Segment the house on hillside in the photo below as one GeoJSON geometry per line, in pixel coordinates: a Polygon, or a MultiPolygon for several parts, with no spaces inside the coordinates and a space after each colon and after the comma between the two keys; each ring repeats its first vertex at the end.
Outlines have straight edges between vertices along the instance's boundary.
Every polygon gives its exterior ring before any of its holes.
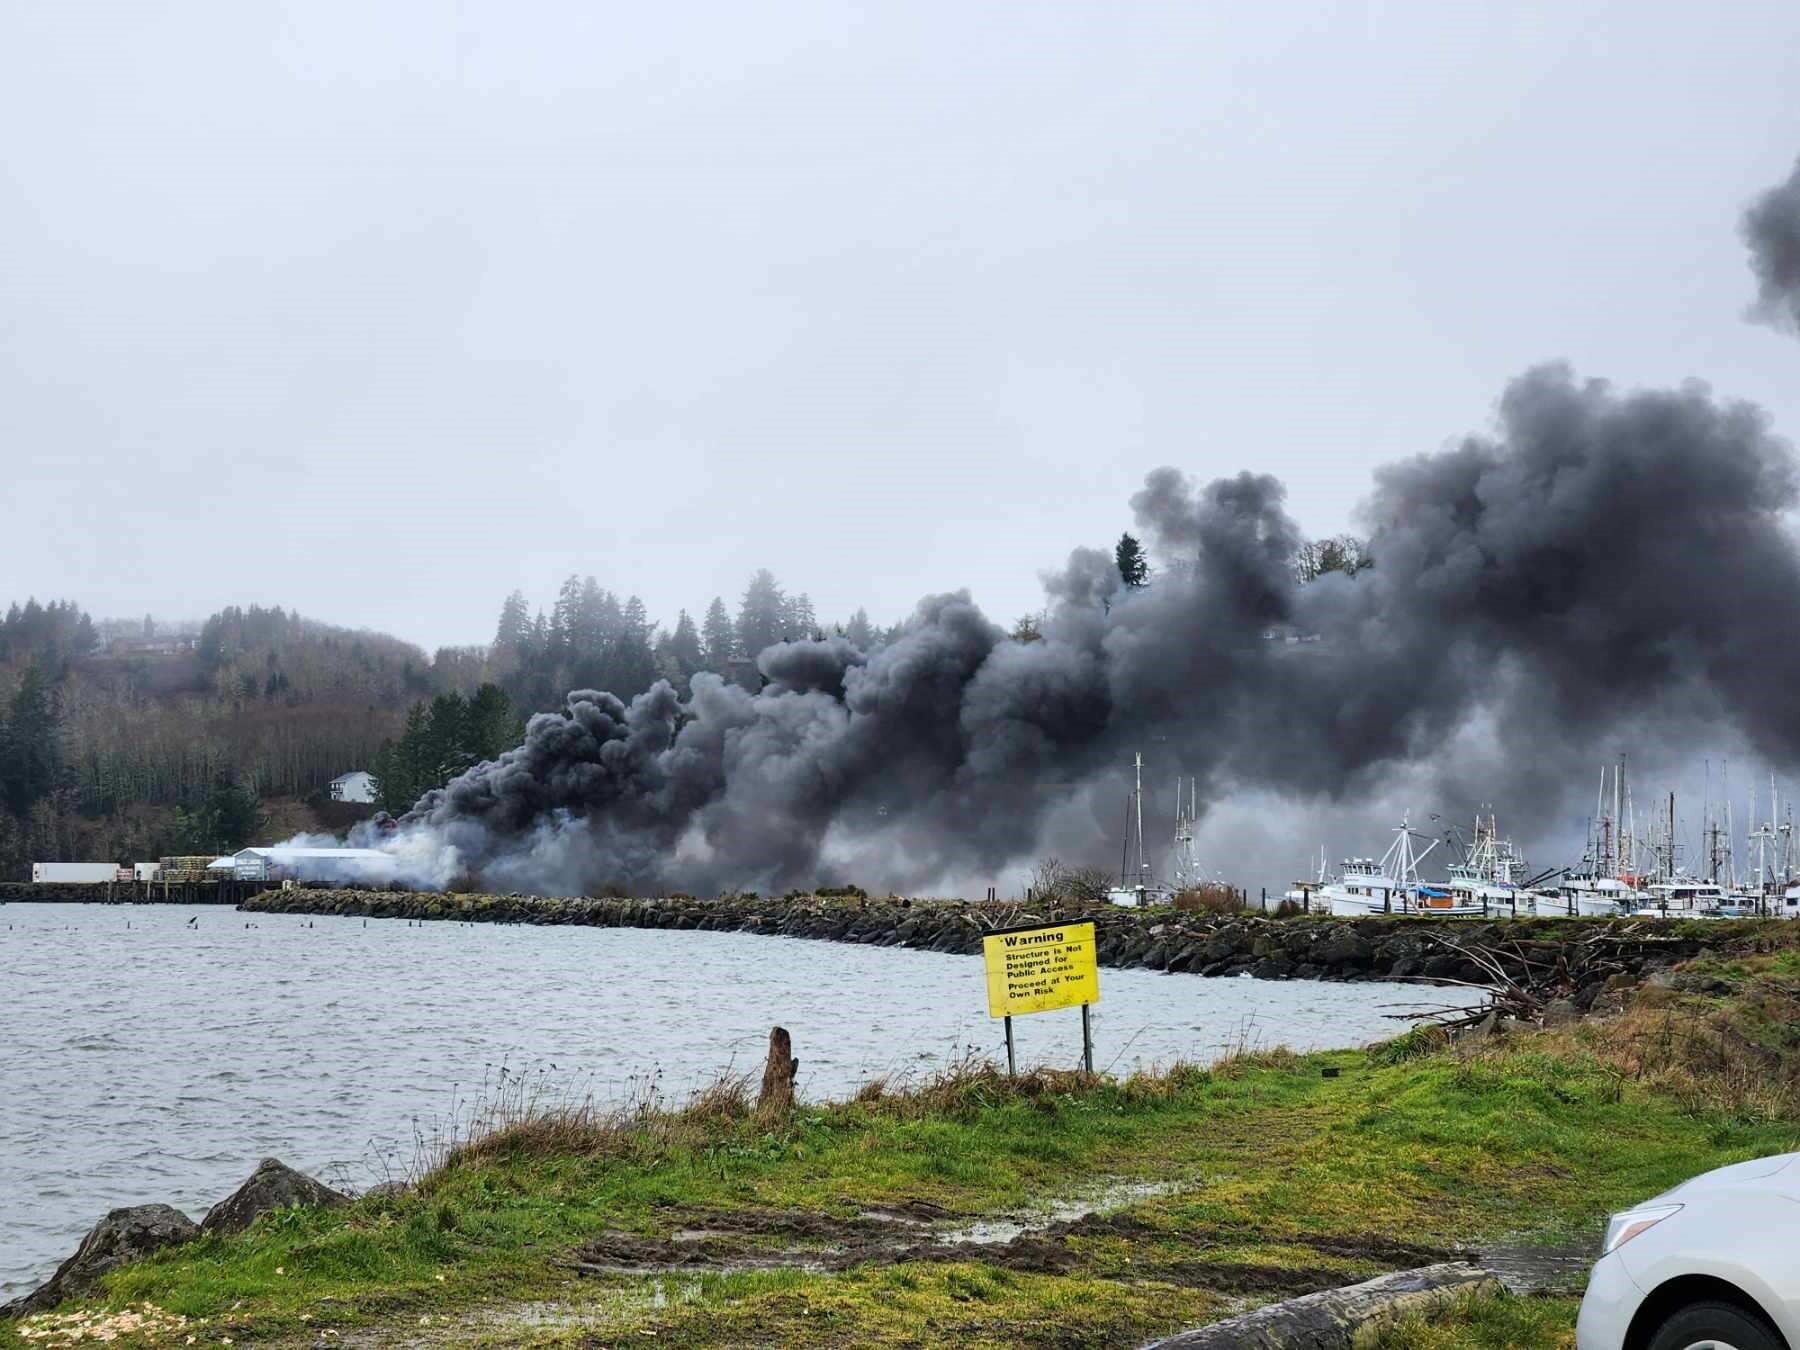
{"type": "Polygon", "coordinates": [[[109,652],[115,656],[172,656],[193,652],[197,645],[197,638],[190,636],[172,636],[151,638],[115,638],[109,645],[109,652]]]}
{"type": "Polygon", "coordinates": [[[373,803],[375,799],[375,782],[370,772],[358,770],[345,773],[330,781],[328,795],[331,800],[356,803],[373,803]]]}

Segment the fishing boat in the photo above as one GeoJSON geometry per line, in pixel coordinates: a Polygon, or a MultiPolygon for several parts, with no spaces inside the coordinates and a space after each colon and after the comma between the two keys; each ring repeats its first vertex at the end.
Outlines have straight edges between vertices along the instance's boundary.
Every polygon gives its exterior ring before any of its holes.
{"type": "Polygon", "coordinates": [[[1722,911],[1728,904],[1726,889],[1718,883],[1678,874],[1651,881],[1646,889],[1647,895],[1632,912],[1639,917],[1725,917],[1722,911]]]}
{"type": "Polygon", "coordinates": [[[1683,863],[1677,833],[1675,794],[1670,792],[1667,798],[1666,816],[1659,810],[1651,821],[1647,849],[1652,861],[1652,868],[1644,886],[1645,895],[1632,912],[1639,917],[1690,917],[1719,918],[1731,902],[1725,885],[1717,881],[1691,876],[1683,863]]]}
{"type": "MultiPolygon", "coordinates": [[[[1453,913],[1516,916],[1523,901],[1526,914],[1533,912],[1530,893],[1522,893],[1520,882],[1525,870],[1524,861],[1510,841],[1501,841],[1498,836],[1496,818],[1491,812],[1485,821],[1477,814],[1474,823],[1474,840],[1463,861],[1450,865],[1446,889],[1452,901],[1450,908],[1453,913]]],[[[1422,900],[1432,898],[1422,894],[1422,900]]]]}
{"type": "Polygon", "coordinates": [[[1624,762],[1610,769],[1610,793],[1608,767],[1602,767],[1595,814],[1590,823],[1587,845],[1579,866],[1565,873],[1557,885],[1537,888],[1531,895],[1532,912],[1543,917],[1617,917],[1630,913],[1647,898],[1639,886],[1632,857],[1630,796],[1626,783],[1624,762]]]}
{"type": "Polygon", "coordinates": [[[1297,907],[1303,912],[1311,912],[1314,907],[1314,897],[1322,895],[1329,883],[1325,846],[1321,845],[1315,879],[1296,880],[1283,896],[1283,901],[1297,907]]]}
{"type": "Polygon", "coordinates": [[[1776,916],[1791,919],[1800,919],[1800,885],[1792,885],[1785,888],[1781,900],[1781,904],[1776,916]]]}
{"type": "Polygon", "coordinates": [[[1612,876],[1597,875],[1590,871],[1569,872],[1556,886],[1540,888],[1531,893],[1532,912],[1541,917],[1561,916],[1574,917],[1618,917],[1629,913],[1644,897],[1626,881],[1612,876]]]}
{"type": "Polygon", "coordinates": [[[1348,917],[1414,912],[1449,913],[1453,904],[1447,893],[1421,896],[1418,863],[1438,845],[1436,840],[1420,854],[1413,851],[1414,834],[1406,817],[1394,831],[1395,839],[1381,859],[1354,858],[1343,861],[1338,880],[1321,888],[1320,896],[1327,902],[1333,915],[1348,917]]]}

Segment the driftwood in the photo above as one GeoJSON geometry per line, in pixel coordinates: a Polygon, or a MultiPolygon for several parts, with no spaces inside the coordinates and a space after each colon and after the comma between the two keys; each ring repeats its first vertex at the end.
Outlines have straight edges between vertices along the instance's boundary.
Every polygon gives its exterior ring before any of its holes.
{"type": "Polygon", "coordinates": [[[1346,1350],[1365,1343],[1375,1328],[1407,1314],[1436,1312],[1461,1294],[1498,1292],[1501,1286],[1491,1272],[1465,1263],[1444,1263],[1386,1275],[1342,1288],[1305,1295],[1151,1343],[1145,1350],[1230,1350],[1236,1346],[1256,1350],[1346,1350]]]}
{"type": "Polygon", "coordinates": [[[780,1025],[771,1029],[768,1054],[757,1105],[759,1113],[771,1115],[783,1115],[791,1109],[794,1099],[794,1087],[799,1061],[793,1057],[790,1033],[780,1025]]]}
{"type": "Polygon", "coordinates": [[[1473,980],[1432,977],[1402,977],[1440,985],[1478,989],[1488,996],[1479,1007],[1453,1006],[1389,1014],[1398,1020],[1429,1021],[1453,1030],[1477,1025],[1492,1017],[1537,1022],[1574,1008],[1577,996],[1601,986],[1614,975],[1631,975],[1642,967],[1644,949],[1661,945],[1680,947],[1680,941],[1657,934],[1651,925],[1641,923],[1609,928],[1578,940],[1527,946],[1517,941],[1488,947],[1462,943],[1453,937],[1433,936],[1429,941],[1438,951],[1453,954],[1478,970],[1484,978],[1473,980]]]}

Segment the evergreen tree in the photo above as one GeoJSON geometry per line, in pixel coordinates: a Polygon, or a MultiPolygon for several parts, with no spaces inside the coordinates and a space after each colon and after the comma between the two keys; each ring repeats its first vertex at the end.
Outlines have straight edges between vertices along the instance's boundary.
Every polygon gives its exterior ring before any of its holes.
{"type": "Polygon", "coordinates": [[[467,724],[467,705],[460,692],[452,691],[432,699],[427,721],[428,732],[420,763],[430,786],[441,786],[471,766],[474,760],[470,744],[470,730],[467,724]]]}
{"type": "Polygon", "coordinates": [[[503,603],[495,638],[495,647],[500,650],[519,651],[528,644],[530,635],[530,620],[527,602],[522,592],[515,589],[503,603]]]}
{"type": "Polygon", "coordinates": [[[704,667],[705,660],[700,633],[687,611],[683,609],[679,613],[673,633],[668,637],[668,648],[684,685],[687,678],[704,667]]]}
{"type": "Polygon", "coordinates": [[[60,719],[55,694],[43,672],[35,664],[27,668],[20,685],[11,701],[0,745],[0,795],[16,816],[24,817],[35,803],[49,794],[60,776],[62,765],[60,719]]]}
{"type": "Polygon", "coordinates": [[[266,819],[254,788],[225,778],[216,784],[207,802],[212,832],[220,851],[229,852],[251,845],[263,828],[266,819]]]}
{"type": "Polygon", "coordinates": [[[552,612],[549,629],[549,658],[554,662],[565,660],[576,650],[577,639],[583,626],[583,587],[581,579],[576,574],[570,574],[560,588],[552,612]]]}
{"type": "Polygon", "coordinates": [[[844,636],[856,647],[866,652],[874,645],[875,633],[865,608],[858,607],[844,630],[844,636]]]}
{"type": "Polygon", "coordinates": [[[721,598],[715,597],[708,609],[702,623],[702,633],[704,644],[704,659],[707,667],[716,672],[724,672],[727,663],[736,652],[736,631],[721,598]]]}
{"type": "Polygon", "coordinates": [[[1138,540],[1129,533],[1122,533],[1115,549],[1115,562],[1121,578],[1128,588],[1141,588],[1148,582],[1149,568],[1144,552],[1138,540]]]}
{"type": "Polygon", "coordinates": [[[759,569],[752,578],[741,600],[736,626],[738,644],[743,655],[753,659],[766,648],[783,640],[786,632],[788,613],[787,600],[778,582],[768,569],[759,569]]]}
{"type": "Polygon", "coordinates": [[[505,693],[492,683],[484,683],[469,700],[454,691],[414,705],[408,712],[405,729],[398,740],[386,742],[370,763],[376,783],[377,805],[396,816],[410,810],[424,794],[445,784],[480,761],[491,760],[520,743],[524,730],[505,693]]]}
{"type": "Polygon", "coordinates": [[[523,726],[505,693],[495,684],[488,682],[481,685],[468,703],[465,720],[466,737],[465,747],[475,762],[495,759],[507,750],[517,746],[523,741],[523,726]]]}
{"type": "Polygon", "coordinates": [[[789,640],[807,640],[821,637],[813,604],[804,592],[790,598],[786,605],[784,635],[789,640]]]}

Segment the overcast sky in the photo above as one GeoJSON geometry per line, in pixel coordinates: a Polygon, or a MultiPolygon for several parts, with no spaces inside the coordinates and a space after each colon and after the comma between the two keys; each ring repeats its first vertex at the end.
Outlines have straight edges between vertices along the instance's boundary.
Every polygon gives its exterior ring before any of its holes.
{"type": "Polygon", "coordinates": [[[1126,500],[1149,467],[1172,462],[1203,478],[1253,467],[1286,480],[1293,513],[1315,534],[1344,528],[1374,466],[1486,426],[1505,380],[1544,358],[1632,387],[1700,377],[1800,434],[1794,343],[1740,319],[1753,290],[1735,224],[1746,198],[1786,175],[1800,149],[1800,18],[1790,0],[1700,4],[645,5],[529,2],[98,4],[22,0],[0,7],[0,448],[9,498],[0,536],[0,598],[72,596],[97,614],[194,616],[253,600],[434,645],[490,639],[501,598],[515,586],[545,605],[569,571],[642,596],[660,620],[737,592],[760,565],[836,620],[860,604],[891,622],[925,592],[967,586],[998,620],[1038,607],[1037,570],[1130,525],[1126,500]]]}

